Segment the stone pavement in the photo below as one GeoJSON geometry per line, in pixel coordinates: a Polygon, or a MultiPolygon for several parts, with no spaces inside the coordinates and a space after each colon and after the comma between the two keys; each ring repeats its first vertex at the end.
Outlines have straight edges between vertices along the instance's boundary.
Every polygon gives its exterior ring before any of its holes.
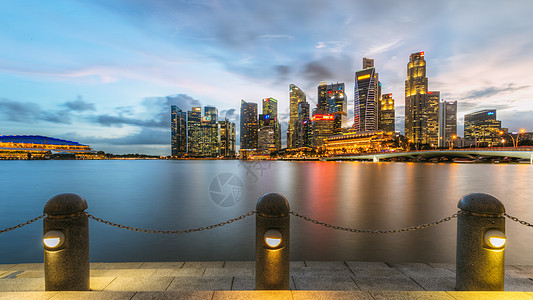
{"type": "Polygon", "coordinates": [[[251,299],[255,298],[282,299],[489,299],[533,299],[533,266],[506,266],[505,288],[506,292],[455,292],[455,265],[435,263],[412,263],[392,264],[380,262],[304,261],[291,262],[291,272],[290,291],[254,291],[255,282],[254,271],[255,261],[227,261],[225,262],[142,262],[120,263],[91,263],[91,292],[44,292],[44,273],[42,264],[22,264],[0,265],[0,299],[193,299],[251,299]]]}

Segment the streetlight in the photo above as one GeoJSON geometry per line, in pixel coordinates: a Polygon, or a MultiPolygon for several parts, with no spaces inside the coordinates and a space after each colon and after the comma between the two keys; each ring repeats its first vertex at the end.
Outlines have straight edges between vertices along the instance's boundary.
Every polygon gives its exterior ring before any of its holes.
{"type": "Polygon", "coordinates": [[[450,148],[448,149],[453,149],[454,145],[453,146],[454,142],[454,141],[457,137],[458,136],[454,135],[451,137],[450,144],[450,148]]]}

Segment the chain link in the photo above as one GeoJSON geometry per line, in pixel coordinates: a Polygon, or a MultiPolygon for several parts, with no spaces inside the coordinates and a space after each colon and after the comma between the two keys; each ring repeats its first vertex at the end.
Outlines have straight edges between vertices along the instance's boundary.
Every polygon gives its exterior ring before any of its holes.
{"type": "Polygon", "coordinates": [[[440,224],[451,220],[458,217],[462,212],[460,211],[450,216],[434,222],[403,228],[388,230],[368,230],[352,228],[345,227],[334,225],[319,221],[297,213],[298,212],[291,211],[290,214],[294,216],[298,217],[306,221],[312,222],[314,224],[320,225],[329,228],[357,233],[367,233],[372,234],[379,233],[377,234],[386,233],[395,233],[402,232],[413,231],[430,227],[435,226],[440,224]]]}
{"type": "Polygon", "coordinates": [[[521,220],[515,217],[511,216],[506,213],[505,213],[502,215],[516,222],[529,227],[533,227],[533,225],[532,224],[527,222],[523,220],[521,220]]]}
{"type": "Polygon", "coordinates": [[[128,230],[132,231],[148,233],[165,234],[178,234],[195,232],[213,229],[219,227],[223,226],[256,214],[256,211],[251,211],[246,214],[240,216],[220,223],[203,227],[181,230],[152,230],[148,229],[136,228],[115,223],[95,217],[87,213],[86,213],[89,218],[101,223],[119,228],[128,230]]]}
{"type": "Polygon", "coordinates": [[[30,220],[24,223],[19,224],[13,227],[8,228],[1,230],[0,229],[0,234],[3,233],[8,232],[15,229],[21,228],[25,226],[35,222],[40,219],[46,216],[45,214],[42,215],[36,218],[30,220]]]}

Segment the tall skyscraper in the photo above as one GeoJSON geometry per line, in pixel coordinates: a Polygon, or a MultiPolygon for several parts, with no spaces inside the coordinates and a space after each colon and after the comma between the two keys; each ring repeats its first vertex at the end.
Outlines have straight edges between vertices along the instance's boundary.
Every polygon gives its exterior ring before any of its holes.
{"type": "Polygon", "coordinates": [[[326,92],[327,97],[329,101],[329,109],[328,113],[334,116],[333,133],[338,133],[342,132],[347,126],[347,97],[345,93],[345,83],[337,83],[335,84],[327,85],[326,92]]]}
{"type": "Polygon", "coordinates": [[[378,111],[380,96],[380,86],[377,73],[374,67],[374,59],[363,58],[363,70],[355,72],[354,104],[354,123],[353,127],[358,131],[373,131],[378,130],[379,118],[379,109],[378,111]]]}
{"type": "Polygon", "coordinates": [[[426,135],[426,143],[435,148],[438,144],[438,129],[439,121],[438,123],[439,115],[440,91],[428,91],[427,94],[425,112],[427,120],[426,135]]]}
{"type": "Polygon", "coordinates": [[[226,119],[223,121],[219,121],[220,129],[220,155],[224,157],[234,158],[236,154],[235,131],[235,124],[226,119]]]}
{"type": "Polygon", "coordinates": [[[201,107],[193,107],[192,110],[187,112],[187,141],[188,155],[193,157],[197,157],[201,156],[202,131],[201,120],[201,107]]]}
{"type": "Polygon", "coordinates": [[[407,79],[405,82],[405,135],[412,143],[419,144],[424,144],[428,143],[427,134],[427,100],[428,80],[426,76],[426,62],[424,58],[424,52],[419,52],[411,54],[409,62],[407,65],[407,79]]]}
{"type": "Polygon", "coordinates": [[[296,148],[304,147],[311,147],[311,122],[309,117],[310,107],[309,102],[300,102],[298,106],[298,111],[297,134],[297,143],[296,148]]]}
{"type": "Polygon", "coordinates": [[[324,111],[317,108],[313,110],[313,115],[311,119],[312,123],[312,147],[316,148],[321,147],[324,143],[325,138],[329,137],[329,136],[333,135],[334,123],[334,115],[328,114],[324,111]]]}
{"type": "Polygon", "coordinates": [[[252,103],[241,100],[240,121],[240,150],[247,149],[249,150],[258,148],[258,110],[257,103],[252,103]]]}
{"type": "Polygon", "coordinates": [[[201,123],[202,127],[202,131],[201,148],[200,155],[204,157],[215,157],[219,156],[220,152],[220,126],[218,122],[218,109],[214,107],[205,106],[204,109],[204,116],[201,123]]]}
{"type": "Polygon", "coordinates": [[[290,102],[289,111],[290,112],[289,125],[287,133],[287,149],[294,148],[296,147],[296,136],[298,116],[298,104],[301,102],[306,102],[306,96],[304,92],[300,88],[293,84],[290,84],[289,89],[290,94],[289,95],[290,102]]]}
{"type": "Polygon", "coordinates": [[[439,147],[446,147],[447,145],[446,143],[452,136],[457,135],[457,101],[444,101],[440,103],[439,114],[439,147]]]}
{"type": "Polygon", "coordinates": [[[382,130],[386,132],[395,132],[395,114],[394,99],[392,98],[392,94],[383,94],[380,101],[379,110],[379,114],[378,130],[382,130]]]}
{"type": "Polygon", "coordinates": [[[186,122],[187,116],[186,112],[183,112],[178,106],[172,105],[171,108],[171,156],[184,156],[187,152],[187,124],[186,122]]]}
{"type": "Polygon", "coordinates": [[[327,82],[320,82],[320,83],[318,87],[317,104],[317,108],[322,111],[329,112],[329,99],[327,96],[327,82]]]}
{"type": "Polygon", "coordinates": [[[501,130],[501,121],[496,119],[496,110],[484,110],[464,115],[464,139],[475,140],[477,146],[491,146],[499,143],[501,138],[499,134],[501,130]]]}
{"type": "MultiPolygon", "coordinates": [[[[276,152],[281,149],[281,128],[278,117],[278,101],[273,98],[264,98],[262,102],[263,107],[262,110],[263,115],[269,115],[269,125],[274,126],[275,136],[274,135],[276,152]]],[[[261,123],[258,127],[261,128],[261,123]]]]}

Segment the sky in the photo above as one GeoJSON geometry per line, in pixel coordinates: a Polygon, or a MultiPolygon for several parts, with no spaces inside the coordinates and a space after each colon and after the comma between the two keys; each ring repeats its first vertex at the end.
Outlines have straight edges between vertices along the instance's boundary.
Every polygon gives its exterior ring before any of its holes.
{"type": "Polygon", "coordinates": [[[383,93],[392,93],[396,109],[396,129],[404,132],[404,87],[410,53],[424,51],[430,90],[441,90],[441,100],[458,101],[458,135],[463,136],[463,115],[485,109],[497,109],[497,117],[510,132],[523,128],[533,132],[533,20],[533,2],[529,0],[498,1],[356,0],[336,1],[170,0],[14,1],[0,0],[0,135],[44,135],[88,144],[94,149],[116,154],[135,153],[170,155],[170,105],[177,105],[185,111],[194,106],[216,106],[221,119],[226,118],[239,124],[240,100],[261,103],[262,98],[272,97],[278,100],[278,113],[282,126],[284,142],[289,113],[289,83],[303,88],[312,107],[316,105],[318,83],[325,81],[329,83],[345,82],[347,91],[349,123],[353,123],[354,73],[362,68],[362,57],[374,58],[383,93]]]}

